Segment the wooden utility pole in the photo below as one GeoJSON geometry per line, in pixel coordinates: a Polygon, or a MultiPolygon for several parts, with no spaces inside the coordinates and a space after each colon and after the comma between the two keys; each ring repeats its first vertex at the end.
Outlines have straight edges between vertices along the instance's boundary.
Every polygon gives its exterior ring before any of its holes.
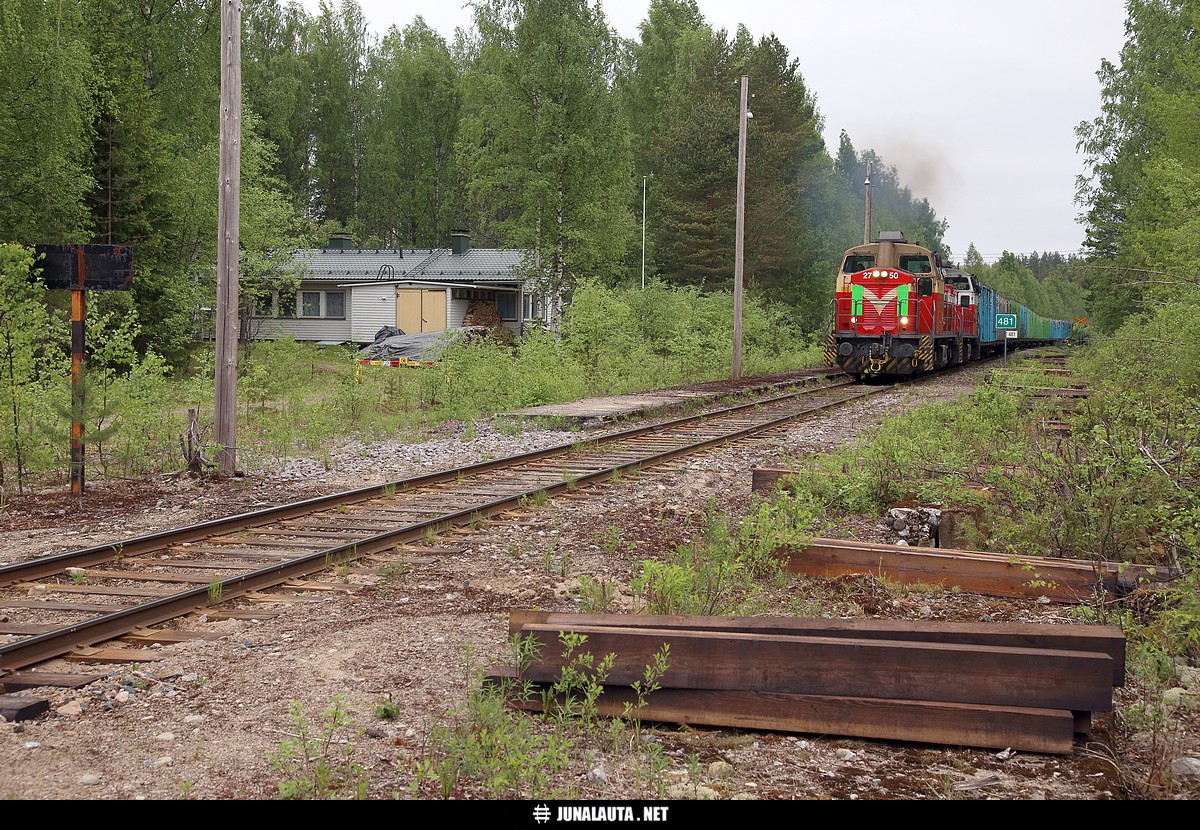
{"type": "Polygon", "coordinates": [[[746,142],[748,110],[748,76],[744,74],[741,78],[741,88],[739,118],[738,174],[737,183],[734,300],[732,379],[737,380],[741,378],[742,348],[742,303],[743,281],[745,174],[746,154],[746,142]]]}
{"type": "Polygon", "coordinates": [[[867,173],[865,182],[866,202],[863,244],[870,244],[871,214],[871,174],[873,171],[873,160],[868,160],[867,173]]]}
{"type": "Polygon", "coordinates": [[[217,455],[218,472],[229,476],[236,471],[236,384],[238,333],[238,311],[241,87],[240,28],[241,0],[221,0],[220,171],[219,176],[218,236],[215,392],[215,440],[219,447],[217,455]]]}

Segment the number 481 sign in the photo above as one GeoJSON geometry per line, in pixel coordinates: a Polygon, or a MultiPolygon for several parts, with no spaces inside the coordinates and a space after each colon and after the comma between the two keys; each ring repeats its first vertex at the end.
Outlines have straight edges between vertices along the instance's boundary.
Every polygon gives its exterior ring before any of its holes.
{"type": "Polygon", "coordinates": [[[995,325],[999,329],[1016,329],[1017,325],[1017,315],[1009,313],[997,313],[995,325]]]}

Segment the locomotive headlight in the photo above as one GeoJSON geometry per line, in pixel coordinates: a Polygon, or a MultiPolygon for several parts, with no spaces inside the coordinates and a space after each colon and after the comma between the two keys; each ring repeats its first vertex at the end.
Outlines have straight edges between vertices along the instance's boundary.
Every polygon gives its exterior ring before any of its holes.
{"type": "Polygon", "coordinates": [[[851,324],[856,324],[857,322],[857,317],[852,316],[850,319],[851,324]]]}
{"type": "Polygon", "coordinates": [[[873,272],[872,276],[878,279],[883,279],[886,275],[886,273],[880,270],[877,270],[873,272]]]}
{"type": "Polygon", "coordinates": [[[901,317],[900,322],[902,325],[907,326],[910,319],[906,316],[902,316],[904,317],[901,317]]]}

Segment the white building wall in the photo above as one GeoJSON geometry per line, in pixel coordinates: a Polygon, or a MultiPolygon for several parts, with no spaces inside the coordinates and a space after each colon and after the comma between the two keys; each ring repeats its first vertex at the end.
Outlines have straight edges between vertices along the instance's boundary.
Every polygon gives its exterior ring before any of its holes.
{"type": "Polygon", "coordinates": [[[346,290],[350,292],[349,312],[352,324],[350,329],[353,342],[368,344],[373,342],[380,328],[396,326],[396,283],[387,283],[382,285],[358,286],[346,290]]]}
{"type": "Polygon", "coordinates": [[[291,318],[260,318],[255,320],[255,326],[252,332],[256,339],[276,339],[289,336],[299,341],[322,341],[345,342],[350,341],[350,321],[345,319],[291,318]]]}
{"type": "Polygon", "coordinates": [[[447,309],[447,328],[458,328],[462,326],[467,312],[470,300],[464,299],[455,299],[451,298],[448,302],[447,309]]]}

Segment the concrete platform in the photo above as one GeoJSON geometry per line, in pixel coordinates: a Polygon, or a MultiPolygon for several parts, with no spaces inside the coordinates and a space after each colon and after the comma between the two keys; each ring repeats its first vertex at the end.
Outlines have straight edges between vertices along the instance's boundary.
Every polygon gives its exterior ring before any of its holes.
{"type": "Polygon", "coordinates": [[[593,426],[624,419],[632,419],[662,415],[690,404],[704,403],[741,392],[767,390],[780,387],[810,384],[817,385],[830,378],[845,375],[840,369],[814,368],[741,379],[737,381],[719,381],[623,395],[594,397],[571,402],[530,407],[503,413],[499,416],[517,419],[528,418],[541,418],[589,426],[593,426]]]}

